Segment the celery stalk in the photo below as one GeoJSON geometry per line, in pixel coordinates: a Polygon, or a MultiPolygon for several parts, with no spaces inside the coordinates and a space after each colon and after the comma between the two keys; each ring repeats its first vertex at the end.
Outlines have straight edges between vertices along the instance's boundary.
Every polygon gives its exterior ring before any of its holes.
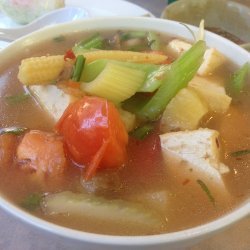
{"type": "Polygon", "coordinates": [[[206,45],[204,41],[198,41],[185,53],[179,58],[166,68],[163,77],[163,82],[155,94],[143,108],[138,113],[139,118],[143,120],[154,120],[158,118],[172,98],[177,94],[179,90],[187,86],[189,82],[194,76],[199,68],[203,60],[203,56],[206,49],[206,45]]]}
{"type": "Polygon", "coordinates": [[[152,64],[143,64],[128,62],[124,62],[112,60],[102,59],[100,59],[85,65],[80,81],[85,82],[89,82],[94,80],[103,70],[107,64],[109,62],[113,62],[112,63],[130,68],[144,71],[147,76],[143,85],[138,91],[139,92],[153,92],[161,85],[162,81],[161,76],[167,66],[165,65],[161,66],[152,64]]]}

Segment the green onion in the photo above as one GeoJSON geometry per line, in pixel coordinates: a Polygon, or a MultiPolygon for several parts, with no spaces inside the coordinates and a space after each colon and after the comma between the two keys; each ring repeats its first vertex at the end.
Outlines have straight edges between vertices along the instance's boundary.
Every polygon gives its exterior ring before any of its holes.
{"type": "Polygon", "coordinates": [[[250,154],[250,150],[248,149],[244,150],[237,151],[230,153],[230,156],[235,157],[237,157],[245,155],[250,154]]]}
{"type": "Polygon", "coordinates": [[[12,105],[20,103],[25,101],[29,99],[30,97],[31,96],[27,93],[21,93],[19,94],[8,96],[5,97],[5,101],[9,104],[12,105]]]}
{"type": "Polygon", "coordinates": [[[28,196],[22,201],[21,206],[26,209],[32,211],[37,209],[38,208],[39,208],[42,198],[42,195],[40,194],[35,194],[37,193],[33,194],[32,194],[28,196]]]}
{"type": "Polygon", "coordinates": [[[171,100],[178,92],[182,88],[186,87],[190,80],[194,77],[202,62],[204,53],[206,49],[206,45],[204,41],[198,41],[185,53],[179,58],[170,65],[164,69],[164,75],[162,76],[163,82],[155,94],[145,106],[141,110],[138,115],[143,120],[156,120],[161,114],[165,109],[167,105],[171,100]]]}
{"type": "Polygon", "coordinates": [[[152,31],[148,32],[147,38],[149,45],[152,51],[153,50],[160,50],[160,42],[159,35],[154,32],[150,32],[152,31]]]}
{"type": "Polygon", "coordinates": [[[8,127],[6,128],[0,128],[0,135],[3,134],[11,134],[18,135],[23,134],[26,130],[27,132],[28,128],[22,127],[8,127]]]}
{"type": "Polygon", "coordinates": [[[95,34],[89,38],[80,42],[73,47],[72,49],[75,54],[79,54],[87,50],[94,49],[102,49],[103,47],[104,42],[104,38],[99,34],[97,34],[99,33],[95,34]]]}
{"type": "Polygon", "coordinates": [[[132,32],[121,33],[120,35],[120,39],[123,41],[130,40],[128,39],[141,38],[146,38],[146,32],[142,31],[130,31],[132,32]]]}
{"type": "Polygon", "coordinates": [[[73,75],[71,79],[74,81],[78,82],[80,80],[81,76],[84,66],[84,65],[86,58],[82,55],[78,55],[76,59],[75,66],[74,65],[73,75]]]}
{"type": "Polygon", "coordinates": [[[130,133],[131,136],[137,139],[142,140],[154,130],[154,125],[151,123],[147,124],[145,124],[137,128],[130,133]]]}
{"type": "Polygon", "coordinates": [[[215,200],[207,186],[203,181],[198,179],[197,182],[205,193],[206,193],[209,199],[213,204],[214,206],[215,204],[215,200]]]}
{"type": "Polygon", "coordinates": [[[243,89],[247,81],[246,81],[249,71],[250,67],[249,63],[245,63],[242,67],[233,74],[232,79],[228,87],[228,90],[231,95],[238,95],[243,89]]]}

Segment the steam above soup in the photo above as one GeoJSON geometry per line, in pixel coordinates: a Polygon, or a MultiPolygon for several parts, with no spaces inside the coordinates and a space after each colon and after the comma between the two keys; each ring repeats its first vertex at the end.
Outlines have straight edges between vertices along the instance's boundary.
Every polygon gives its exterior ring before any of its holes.
{"type": "Polygon", "coordinates": [[[44,219],[64,226],[95,233],[123,235],[148,235],[175,231],[206,223],[229,211],[249,196],[249,180],[250,172],[248,166],[250,159],[248,144],[250,118],[249,111],[248,63],[238,69],[215,48],[207,48],[205,42],[201,40],[192,44],[184,40],[146,31],[110,31],[101,33],[61,36],[17,55],[17,60],[1,69],[0,108],[0,184],[1,192],[12,201],[33,214],[44,219]]]}

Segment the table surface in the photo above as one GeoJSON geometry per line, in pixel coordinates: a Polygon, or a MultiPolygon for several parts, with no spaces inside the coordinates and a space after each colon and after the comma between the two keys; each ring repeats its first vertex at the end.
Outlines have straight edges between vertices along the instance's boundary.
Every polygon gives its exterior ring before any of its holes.
{"type": "MultiPolygon", "coordinates": [[[[38,229],[28,225],[0,209],[0,219],[1,223],[0,232],[0,250],[58,250],[75,249],[74,243],[70,243],[66,247],[59,237],[51,235],[38,229]]],[[[223,232],[217,234],[211,238],[189,249],[190,250],[250,250],[250,220],[249,216],[223,232]]],[[[163,9],[166,5],[166,0],[129,0],[129,1],[139,5],[151,11],[155,16],[159,17],[163,9]]],[[[241,1],[249,4],[250,0],[241,0],[241,1]]]]}

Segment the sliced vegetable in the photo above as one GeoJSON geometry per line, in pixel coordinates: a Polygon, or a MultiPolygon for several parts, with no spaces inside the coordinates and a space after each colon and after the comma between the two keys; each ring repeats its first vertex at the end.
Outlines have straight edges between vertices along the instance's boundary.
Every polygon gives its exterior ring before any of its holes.
{"type": "Polygon", "coordinates": [[[5,100],[8,104],[13,105],[18,104],[27,100],[31,97],[30,96],[28,93],[20,93],[18,94],[9,96],[5,96],[5,100]]]}
{"type": "Polygon", "coordinates": [[[86,50],[95,49],[102,49],[103,47],[104,39],[101,35],[97,33],[87,39],[82,41],[77,44],[72,48],[73,52],[77,54],[85,52],[86,50]]]}
{"type": "Polygon", "coordinates": [[[7,134],[20,135],[27,131],[28,129],[29,128],[21,127],[8,127],[4,128],[0,128],[0,135],[3,134],[7,134]]]}
{"type": "Polygon", "coordinates": [[[85,60],[86,60],[83,55],[78,55],[76,59],[76,60],[73,72],[72,79],[74,81],[78,82],[80,80],[81,76],[84,66],[85,60]]]}
{"type": "Polygon", "coordinates": [[[92,51],[88,51],[81,53],[76,53],[77,55],[80,54],[84,55],[85,58],[86,56],[86,63],[89,63],[99,59],[107,59],[120,61],[124,61],[137,63],[148,64],[159,64],[163,63],[167,60],[167,56],[165,55],[152,53],[142,52],[129,51],[115,50],[96,50],[92,51]]]}
{"type": "Polygon", "coordinates": [[[101,73],[108,63],[116,64],[121,66],[143,71],[148,75],[161,67],[161,66],[156,65],[152,64],[145,64],[135,63],[123,61],[111,60],[103,59],[99,59],[85,65],[84,70],[82,74],[81,81],[88,82],[89,82],[93,80],[101,73]]]}
{"type": "Polygon", "coordinates": [[[229,85],[228,84],[228,89],[227,89],[229,93],[233,96],[238,95],[243,89],[247,81],[246,82],[250,69],[250,65],[249,63],[245,63],[242,67],[233,74],[232,79],[229,85]]]}
{"type": "Polygon", "coordinates": [[[93,80],[101,73],[108,63],[111,63],[126,67],[133,69],[140,70],[144,72],[145,72],[146,76],[144,83],[140,89],[137,91],[142,92],[153,92],[161,85],[162,81],[161,77],[166,65],[162,66],[160,66],[152,64],[144,64],[128,62],[125,62],[113,60],[100,59],[92,62],[86,65],[85,66],[81,77],[81,81],[88,82],[92,81],[93,80]]]}
{"type": "Polygon", "coordinates": [[[118,64],[108,63],[103,70],[96,79],[91,82],[87,83],[82,83],[81,88],[83,91],[92,95],[102,97],[107,99],[115,103],[119,103],[127,99],[136,93],[136,92],[143,84],[146,76],[143,71],[130,68],[118,64]]]}
{"type": "Polygon", "coordinates": [[[42,196],[43,195],[39,194],[33,193],[35,194],[32,194],[25,198],[21,204],[22,207],[26,209],[31,211],[35,210],[40,207],[40,204],[42,200],[42,196]]]}
{"type": "Polygon", "coordinates": [[[179,58],[166,68],[163,78],[163,82],[160,87],[155,94],[145,106],[141,110],[139,113],[139,117],[144,120],[154,120],[158,118],[172,98],[177,94],[179,90],[187,86],[188,82],[193,78],[196,73],[202,62],[204,53],[206,49],[206,45],[204,41],[199,41],[193,45],[190,49],[179,58]]]}
{"type": "Polygon", "coordinates": [[[137,128],[130,133],[130,135],[139,140],[142,140],[151,133],[154,129],[154,125],[151,123],[147,123],[149,124],[145,124],[137,128]]]}
{"type": "Polygon", "coordinates": [[[97,170],[104,168],[118,168],[125,162],[126,156],[126,146],[128,142],[128,134],[117,110],[113,104],[102,98],[85,96],[80,100],[75,102],[68,107],[59,121],[56,126],[58,131],[64,138],[65,145],[72,159],[79,164],[84,164],[86,167],[86,173],[85,178],[90,179],[95,174],[97,170]]]}
{"type": "Polygon", "coordinates": [[[237,151],[230,153],[230,156],[234,157],[238,157],[243,156],[249,154],[250,154],[250,150],[248,149],[243,150],[237,151]]]}
{"type": "Polygon", "coordinates": [[[208,198],[213,204],[214,206],[215,204],[215,200],[206,184],[201,180],[199,179],[198,178],[197,182],[200,186],[204,192],[205,192],[208,197],[208,198]]]}
{"type": "Polygon", "coordinates": [[[47,195],[43,200],[42,207],[44,212],[49,215],[58,214],[66,214],[70,216],[75,215],[87,218],[93,219],[96,221],[109,221],[109,223],[123,223],[130,226],[135,227],[146,227],[150,229],[156,230],[162,227],[166,226],[166,222],[163,218],[153,211],[136,203],[129,202],[120,200],[109,200],[99,197],[93,195],[89,195],[81,193],[73,193],[69,191],[65,191],[60,193],[47,195]]]}

